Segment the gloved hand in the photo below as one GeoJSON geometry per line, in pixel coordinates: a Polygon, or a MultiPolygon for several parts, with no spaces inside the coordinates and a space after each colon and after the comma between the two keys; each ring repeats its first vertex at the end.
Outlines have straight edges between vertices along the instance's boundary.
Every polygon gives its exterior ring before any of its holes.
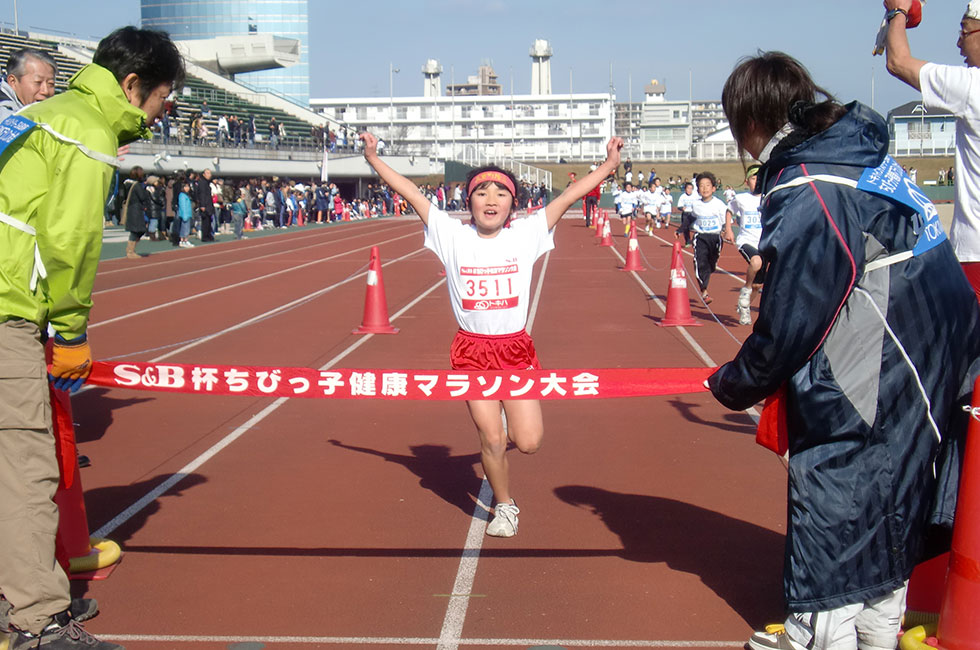
{"type": "Polygon", "coordinates": [[[82,385],[91,372],[92,364],[91,351],[85,334],[70,340],[66,340],[59,334],[55,334],[51,367],[49,373],[49,378],[53,383],[55,389],[76,392],[82,385]]]}

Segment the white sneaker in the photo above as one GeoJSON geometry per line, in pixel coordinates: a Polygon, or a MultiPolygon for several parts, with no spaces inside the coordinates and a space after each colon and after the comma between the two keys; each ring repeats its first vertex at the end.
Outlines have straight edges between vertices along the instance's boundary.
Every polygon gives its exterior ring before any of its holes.
{"type": "MultiPolygon", "coordinates": [[[[755,632],[750,638],[746,646],[752,650],[805,650],[805,647],[790,639],[784,630],[773,632],[755,632]]],[[[777,626],[767,626],[767,629],[773,628],[777,626]]]]}
{"type": "Polygon", "coordinates": [[[751,287],[741,287],[738,302],[739,307],[749,308],[751,300],[752,291],[751,287]]]}
{"type": "Polygon", "coordinates": [[[498,537],[511,537],[517,534],[519,520],[518,515],[520,511],[516,504],[512,503],[498,503],[494,510],[494,519],[491,521],[486,530],[487,535],[498,537]]]}
{"type": "Polygon", "coordinates": [[[752,323],[750,305],[752,289],[749,287],[744,287],[740,289],[740,293],[737,305],[737,311],[739,315],[739,325],[751,325],[752,323]]]}
{"type": "Polygon", "coordinates": [[[739,316],[739,325],[751,325],[752,321],[750,309],[747,307],[742,307],[740,304],[737,308],[739,316]]]}

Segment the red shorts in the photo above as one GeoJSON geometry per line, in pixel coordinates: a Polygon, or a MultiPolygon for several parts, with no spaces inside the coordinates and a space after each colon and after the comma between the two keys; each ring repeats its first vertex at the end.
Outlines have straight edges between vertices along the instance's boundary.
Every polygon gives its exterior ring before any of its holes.
{"type": "Polygon", "coordinates": [[[517,333],[502,335],[484,335],[471,333],[460,329],[457,333],[451,347],[451,365],[454,370],[516,370],[541,369],[531,337],[523,330],[517,333]]]}
{"type": "Polygon", "coordinates": [[[969,282],[973,288],[977,296],[979,303],[980,301],[980,262],[962,262],[961,266],[969,282]]]}

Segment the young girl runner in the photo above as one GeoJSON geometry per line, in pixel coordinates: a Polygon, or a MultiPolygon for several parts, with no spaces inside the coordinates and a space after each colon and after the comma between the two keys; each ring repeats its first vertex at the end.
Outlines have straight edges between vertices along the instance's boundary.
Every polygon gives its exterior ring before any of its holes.
{"type": "MultiPolygon", "coordinates": [[[[542,255],[554,247],[553,229],[567,209],[617,169],[623,140],[614,136],[607,144],[607,161],[542,208],[525,218],[513,219],[517,204],[516,180],[509,172],[493,166],[472,171],[466,185],[471,217],[468,223],[452,218],[429,201],[411,181],[397,173],[378,156],[376,136],[363,132],[364,156],[381,178],[411,204],[425,226],[425,246],[437,254],[445,266],[453,312],[460,326],[451,348],[451,363],[454,370],[540,369],[531,337],[525,332],[533,264],[542,255]]],[[[466,402],[481,439],[481,463],[496,500],[493,518],[486,531],[489,536],[510,537],[517,533],[519,510],[511,495],[505,451],[509,440],[523,453],[535,453],[543,437],[543,418],[538,400],[478,400],[466,402]],[[507,429],[501,416],[501,404],[506,415],[507,429]]]]}

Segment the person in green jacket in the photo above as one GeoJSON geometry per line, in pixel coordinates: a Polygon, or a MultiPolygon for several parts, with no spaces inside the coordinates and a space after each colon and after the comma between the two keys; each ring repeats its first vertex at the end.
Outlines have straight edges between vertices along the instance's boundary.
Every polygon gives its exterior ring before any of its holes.
{"type": "Polygon", "coordinates": [[[72,616],[92,616],[98,610],[93,601],[72,603],[67,576],[54,558],[59,513],[53,499],[59,480],[48,388],[49,375],[55,389],[76,391],[91,371],[91,357],[86,331],[102,237],[104,205],[121,145],[150,135],[149,127],[159,118],[166,96],[184,81],[184,64],[173,42],[162,32],[124,27],[101,40],[91,63],[71,78],[66,92],[29,106],[0,123],[0,399],[0,593],[0,636],[9,628],[9,650],[34,647],[56,650],[64,648],[113,649],[120,646],[96,640],[72,616]],[[51,371],[45,367],[44,345],[49,333],[54,338],[51,371]]]}

